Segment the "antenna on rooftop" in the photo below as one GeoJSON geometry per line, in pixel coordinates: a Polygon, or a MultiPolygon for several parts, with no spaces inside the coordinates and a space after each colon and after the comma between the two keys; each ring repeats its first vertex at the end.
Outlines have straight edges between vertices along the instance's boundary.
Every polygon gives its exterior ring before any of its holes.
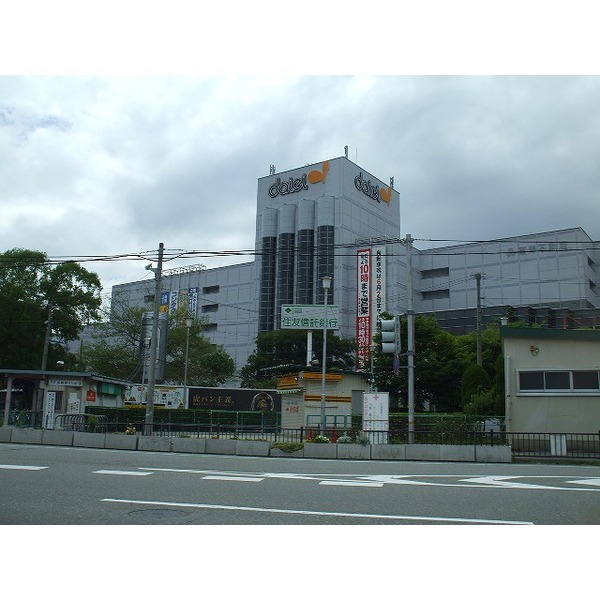
{"type": "Polygon", "coordinates": [[[346,145],[344,146],[345,154],[345,158],[348,159],[348,145],[346,145]]]}

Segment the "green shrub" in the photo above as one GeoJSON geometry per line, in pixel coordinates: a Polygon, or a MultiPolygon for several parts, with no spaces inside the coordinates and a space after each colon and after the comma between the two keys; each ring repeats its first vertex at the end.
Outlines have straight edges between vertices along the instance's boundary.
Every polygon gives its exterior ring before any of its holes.
{"type": "Polygon", "coordinates": [[[86,430],[89,432],[95,432],[97,426],[98,426],[99,422],[99,418],[97,415],[91,414],[90,414],[87,419],[86,430]]]}
{"type": "Polygon", "coordinates": [[[282,450],[285,453],[292,453],[303,448],[304,447],[303,443],[295,442],[275,442],[270,445],[270,448],[274,448],[282,450]]]}
{"type": "Polygon", "coordinates": [[[472,365],[467,368],[463,374],[461,382],[461,404],[463,407],[469,403],[474,396],[490,389],[491,387],[491,382],[489,376],[483,367],[478,365],[472,365]]]}
{"type": "Polygon", "coordinates": [[[464,406],[464,412],[469,415],[474,415],[483,416],[492,415],[503,416],[505,412],[504,402],[502,397],[497,392],[495,388],[483,391],[481,391],[473,395],[470,400],[464,406]]]}

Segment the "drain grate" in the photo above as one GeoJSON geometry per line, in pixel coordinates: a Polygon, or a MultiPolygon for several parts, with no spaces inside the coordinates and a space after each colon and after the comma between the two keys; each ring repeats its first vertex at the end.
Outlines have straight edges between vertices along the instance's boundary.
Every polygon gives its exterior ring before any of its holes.
{"type": "Polygon", "coordinates": [[[143,509],[141,510],[136,510],[128,513],[130,517],[150,520],[157,521],[161,521],[186,517],[188,513],[180,510],[166,509],[143,509]]]}

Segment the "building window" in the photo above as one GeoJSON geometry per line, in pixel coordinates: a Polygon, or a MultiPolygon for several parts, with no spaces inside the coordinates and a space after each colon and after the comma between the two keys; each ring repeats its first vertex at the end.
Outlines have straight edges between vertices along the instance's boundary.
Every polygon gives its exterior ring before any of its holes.
{"type": "Polygon", "coordinates": [[[544,391],[544,374],[541,370],[540,372],[519,372],[519,387],[520,391],[544,391]]]}
{"type": "Polygon", "coordinates": [[[296,290],[296,302],[299,304],[313,304],[313,298],[314,260],[314,230],[300,230],[297,235],[297,244],[296,279],[297,283],[296,290]]]}
{"type": "Polygon", "coordinates": [[[203,325],[203,331],[208,332],[212,332],[217,330],[218,326],[218,324],[216,323],[207,323],[203,325]]]}
{"type": "Polygon", "coordinates": [[[573,388],[576,390],[599,390],[600,386],[599,371],[572,371],[573,383],[573,388]]]}
{"type": "Polygon", "coordinates": [[[295,234],[291,233],[283,233],[279,235],[278,247],[277,284],[277,301],[279,306],[282,304],[292,304],[294,300],[294,295],[295,241],[295,234]]]}
{"type": "Polygon", "coordinates": [[[588,266],[593,270],[595,270],[595,262],[588,256],[587,258],[588,266]]]}
{"type": "Polygon", "coordinates": [[[219,285],[214,285],[212,286],[203,287],[202,289],[202,293],[205,294],[211,294],[218,293],[219,291],[219,285]]]}
{"type": "Polygon", "coordinates": [[[562,395],[588,393],[594,393],[596,394],[600,392],[600,371],[594,370],[584,370],[576,371],[564,370],[562,371],[522,371],[518,372],[519,392],[524,393],[546,393],[562,395]]]}
{"type": "MultiPolygon", "coordinates": [[[[321,283],[324,276],[334,277],[334,254],[335,234],[334,227],[328,225],[317,227],[317,237],[316,241],[317,257],[316,294],[316,304],[322,304],[324,301],[324,291],[321,283]]],[[[328,302],[332,304],[335,302],[334,293],[334,286],[328,291],[328,302]]]]}
{"type": "Polygon", "coordinates": [[[421,271],[421,279],[429,279],[437,277],[449,277],[449,267],[444,268],[438,268],[426,270],[421,271]]]}
{"type": "Polygon", "coordinates": [[[447,299],[450,297],[450,289],[439,289],[441,290],[425,291],[421,292],[423,301],[424,300],[447,299]]]}
{"type": "Polygon", "coordinates": [[[205,305],[201,306],[201,312],[204,313],[210,313],[217,312],[220,305],[216,304],[211,304],[209,305],[205,305]]]}
{"type": "Polygon", "coordinates": [[[545,385],[545,390],[567,390],[571,388],[570,381],[570,373],[567,371],[553,371],[544,373],[545,385]]]}
{"type": "Polygon", "coordinates": [[[276,237],[263,237],[262,242],[262,255],[260,293],[259,316],[259,333],[270,331],[274,329],[275,303],[275,278],[276,256],[276,237]]]}

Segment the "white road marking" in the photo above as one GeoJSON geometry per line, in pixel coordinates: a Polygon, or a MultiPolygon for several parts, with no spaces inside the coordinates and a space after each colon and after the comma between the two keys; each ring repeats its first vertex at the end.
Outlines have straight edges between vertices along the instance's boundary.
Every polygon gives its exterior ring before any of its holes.
{"type": "Polygon", "coordinates": [[[507,489],[526,489],[549,490],[574,491],[598,491],[593,489],[579,488],[581,489],[556,486],[535,484],[516,482],[511,480],[518,478],[520,476],[488,476],[484,477],[470,478],[462,481],[485,484],[507,489]]]}
{"type": "Polygon", "coordinates": [[[511,481],[515,477],[511,476],[484,476],[482,477],[476,477],[460,480],[469,483],[477,483],[487,485],[497,486],[505,488],[536,489],[556,489],[551,486],[540,485],[536,484],[523,483],[511,481]]]}
{"type": "Polygon", "coordinates": [[[202,478],[202,479],[215,480],[232,481],[255,482],[261,482],[264,478],[253,477],[233,476],[228,476],[210,475],[202,478]]]}
{"type": "Polygon", "coordinates": [[[46,469],[49,467],[41,466],[37,466],[17,465],[0,465],[0,469],[13,470],[19,470],[36,471],[46,469]]]}
{"type": "Polygon", "coordinates": [[[406,515],[394,515],[359,513],[329,512],[254,507],[244,506],[218,505],[177,502],[147,501],[138,500],[105,498],[101,502],[119,503],[141,505],[164,506],[183,508],[191,508],[257,512],[314,516],[325,516],[347,518],[352,518],[386,520],[437,522],[448,523],[483,524],[516,525],[534,525],[532,521],[515,521],[488,519],[480,519],[453,517],[437,517],[406,515]]]}
{"type": "MultiPolygon", "coordinates": [[[[394,485],[464,488],[516,490],[520,489],[600,492],[594,487],[587,487],[575,488],[515,481],[519,479],[566,479],[565,475],[515,475],[511,476],[495,475],[480,476],[463,474],[425,474],[395,475],[325,474],[306,474],[266,472],[261,473],[251,472],[223,471],[187,469],[153,468],[139,468],[149,472],[165,472],[203,475],[203,479],[258,482],[264,479],[288,479],[317,481],[319,485],[357,487],[381,487],[385,484],[394,485]],[[420,481],[416,478],[433,478],[437,481],[420,481]],[[454,479],[454,482],[441,482],[440,479],[454,479]],[[356,480],[347,479],[355,476],[356,480]],[[339,477],[344,479],[334,479],[339,477]]],[[[584,479],[586,480],[568,482],[572,483],[600,487],[600,483],[596,483],[596,479],[584,479]]]]}
{"type": "Polygon", "coordinates": [[[149,472],[133,471],[129,471],[107,470],[99,470],[92,472],[96,474],[111,475],[115,475],[138,476],[145,476],[153,474],[149,472]]]}
{"type": "Polygon", "coordinates": [[[384,483],[369,482],[357,481],[329,480],[325,480],[320,482],[319,481],[319,485],[330,486],[337,486],[360,487],[374,487],[379,488],[383,487],[384,483]]]}
{"type": "Polygon", "coordinates": [[[578,484],[587,485],[600,486],[600,478],[595,478],[593,479],[587,479],[571,481],[567,481],[567,483],[578,484]]]}
{"type": "MultiPolygon", "coordinates": [[[[421,475],[413,475],[391,476],[384,475],[370,476],[362,476],[363,479],[381,481],[387,484],[444,487],[491,489],[528,489],[562,491],[589,491],[596,492],[600,490],[585,488],[579,488],[555,486],[545,484],[523,483],[512,480],[522,478],[522,477],[547,479],[543,476],[483,476],[481,477],[449,475],[434,475],[425,474],[421,475]],[[459,478],[458,483],[444,483],[416,481],[407,477],[448,478],[459,478]]],[[[547,476],[551,477],[564,479],[564,476],[547,476]]]]}

